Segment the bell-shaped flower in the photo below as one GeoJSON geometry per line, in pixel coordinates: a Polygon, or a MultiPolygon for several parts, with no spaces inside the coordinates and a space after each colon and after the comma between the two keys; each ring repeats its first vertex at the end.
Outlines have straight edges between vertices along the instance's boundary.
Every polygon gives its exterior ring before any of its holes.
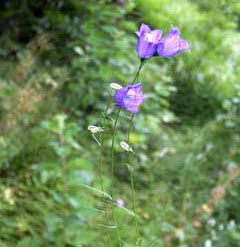
{"type": "Polygon", "coordinates": [[[158,45],[157,50],[158,55],[164,57],[171,57],[176,55],[184,51],[190,50],[189,49],[189,45],[187,41],[180,38],[180,33],[178,28],[172,27],[171,31],[164,37],[161,39],[158,45]]]}
{"type": "Polygon", "coordinates": [[[160,40],[162,35],[162,31],[160,30],[151,30],[149,26],[143,23],[142,23],[139,31],[137,31],[134,33],[138,36],[138,40],[136,49],[138,56],[142,59],[147,59],[157,54],[157,45],[158,44],[160,40]]]}
{"type": "Polygon", "coordinates": [[[126,109],[134,114],[136,114],[138,110],[139,105],[143,103],[144,101],[144,97],[142,91],[142,84],[138,83],[139,84],[125,86],[118,90],[116,90],[114,97],[117,106],[118,106],[121,108],[126,109]]]}

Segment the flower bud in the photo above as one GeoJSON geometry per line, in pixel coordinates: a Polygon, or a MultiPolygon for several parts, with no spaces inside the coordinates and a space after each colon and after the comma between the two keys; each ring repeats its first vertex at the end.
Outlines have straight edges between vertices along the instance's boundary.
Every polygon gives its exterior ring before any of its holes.
{"type": "Polygon", "coordinates": [[[111,83],[110,86],[112,89],[117,90],[121,89],[123,87],[119,84],[115,83],[111,83]]]}
{"type": "Polygon", "coordinates": [[[89,127],[88,125],[88,130],[92,132],[91,133],[95,134],[96,133],[104,131],[104,128],[92,125],[90,125],[89,127]]]}
{"type": "Polygon", "coordinates": [[[129,152],[133,152],[133,149],[129,147],[128,143],[127,143],[123,141],[121,143],[120,141],[120,145],[125,151],[129,152]]]}

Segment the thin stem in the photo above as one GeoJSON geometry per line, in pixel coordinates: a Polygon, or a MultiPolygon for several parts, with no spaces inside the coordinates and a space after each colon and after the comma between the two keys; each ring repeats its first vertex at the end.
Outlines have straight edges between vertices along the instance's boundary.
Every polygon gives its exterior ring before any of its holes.
{"type": "MultiPolygon", "coordinates": [[[[103,126],[102,126],[104,130],[102,133],[101,131],[100,140],[100,141],[99,160],[99,168],[100,180],[102,195],[105,195],[104,194],[103,176],[103,166],[102,162],[103,158],[103,153],[104,147],[103,149],[104,141],[104,133],[106,124],[107,113],[110,105],[111,95],[108,101],[107,106],[104,113],[103,122],[103,126]]],[[[108,215],[107,213],[107,209],[106,198],[103,196],[104,206],[104,212],[105,222],[108,227],[109,224],[108,215]]],[[[112,246],[112,242],[110,234],[109,228],[107,228],[108,239],[108,243],[109,247],[111,247],[112,246]]]]}
{"type": "Polygon", "coordinates": [[[138,82],[139,75],[141,71],[142,67],[143,67],[146,60],[141,60],[138,70],[131,84],[135,84],[133,83],[138,82]]]}
{"type": "MultiPolygon", "coordinates": [[[[136,214],[136,210],[135,193],[134,187],[133,172],[133,165],[130,164],[130,149],[131,151],[130,137],[131,129],[133,124],[134,114],[132,114],[129,122],[128,133],[127,137],[128,141],[129,148],[128,155],[128,163],[130,166],[130,176],[131,188],[132,202],[132,206],[134,214],[134,216],[135,228],[138,240],[140,240],[138,243],[139,246],[141,246],[141,242],[139,229],[136,214]]],[[[139,75],[146,61],[145,59],[141,59],[141,61],[137,72],[133,81],[134,84],[136,80],[138,82],[139,75]]]]}
{"type": "Polygon", "coordinates": [[[107,106],[104,113],[102,128],[103,126],[103,132],[101,132],[100,136],[99,140],[100,138],[100,148],[99,157],[98,161],[99,160],[100,176],[101,191],[104,192],[103,179],[103,168],[102,161],[103,153],[104,147],[103,149],[104,141],[104,133],[106,125],[106,123],[107,113],[110,105],[111,95],[108,101],[107,106]]]}
{"type": "Polygon", "coordinates": [[[136,211],[135,194],[134,188],[133,171],[133,165],[130,164],[130,152],[131,148],[130,143],[130,137],[131,129],[133,124],[134,114],[132,114],[132,115],[129,122],[128,133],[128,143],[129,147],[128,156],[128,163],[130,166],[130,176],[131,186],[132,202],[132,206],[134,214],[134,218],[136,233],[138,238],[140,238],[140,236],[138,224],[136,215],[136,211]]]}
{"type": "Polygon", "coordinates": [[[111,172],[112,190],[111,194],[112,198],[112,214],[115,226],[116,226],[117,235],[118,241],[120,247],[122,246],[119,232],[117,220],[114,210],[114,151],[115,139],[117,126],[118,118],[120,114],[121,109],[119,108],[117,112],[114,124],[112,139],[111,156],[111,172]]]}
{"type": "MultiPolygon", "coordinates": [[[[68,192],[67,175],[67,164],[65,154],[63,154],[61,158],[62,159],[63,171],[62,175],[63,185],[63,198],[64,202],[63,217],[62,234],[63,239],[62,244],[63,242],[62,246],[65,247],[67,243],[66,231],[65,230],[67,226],[68,207],[67,196],[68,192]]],[[[64,153],[64,141],[63,134],[59,136],[60,141],[60,145],[62,148],[64,153]]]]}

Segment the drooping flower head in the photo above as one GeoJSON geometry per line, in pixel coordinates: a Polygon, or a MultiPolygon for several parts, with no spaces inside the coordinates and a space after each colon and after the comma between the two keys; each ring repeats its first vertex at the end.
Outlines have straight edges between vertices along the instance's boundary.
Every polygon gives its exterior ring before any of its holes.
{"type": "Polygon", "coordinates": [[[160,30],[151,30],[149,26],[143,23],[142,23],[139,31],[137,31],[134,33],[138,36],[138,40],[136,49],[138,56],[142,59],[147,59],[153,56],[157,53],[157,44],[158,44],[160,40],[162,35],[162,31],[160,30]]]}
{"type": "Polygon", "coordinates": [[[138,83],[139,84],[125,86],[118,90],[116,90],[114,97],[116,104],[121,108],[126,109],[134,114],[136,114],[138,110],[139,105],[143,103],[144,101],[144,97],[142,91],[142,84],[138,83]]]}
{"type": "Polygon", "coordinates": [[[172,27],[171,31],[164,37],[161,39],[158,45],[157,50],[158,55],[164,57],[171,57],[176,55],[184,51],[190,50],[189,49],[189,45],[187,41],[180,38],[180,33],[178,28],[172,27]]]}

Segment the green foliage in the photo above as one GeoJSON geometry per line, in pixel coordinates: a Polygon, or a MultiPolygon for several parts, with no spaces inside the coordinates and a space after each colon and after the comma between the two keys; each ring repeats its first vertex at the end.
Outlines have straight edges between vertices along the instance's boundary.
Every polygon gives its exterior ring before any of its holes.
{"type": "MultiPolygon", "coordinates": [[[[187,37],[190,42],[191,49],[190,54],[186,53],[169,61],[165,58],[164,65],[170,67],[168,70],[173,81],[178,90],[170,100],[172,110],[181,118],[190,118],[194,115],[194,119],[199,121],[206,120],[213,117],[217,112],[222,110],[221,105],[223,98],[232,97],[235,91],[234,86],[239,81],[239,73],[232,68],[239,68],[240,59],[236,56],[239,45],[240,34],[235,31],[237,22],[233,22],[231,17],[223,14],[219,15],[219,12],[215,10],[215,7],[220,5],[211,1],[208,5],[210,9],[208,12],[204,11],[199,11],[200,6],[193,4],[189,1],[183,0],[175,2],[165,1],[147,1],[141,0],[137,2],[138,8],[143,12],[144,21],[156,27],[161,26],[166,33],[169,29],[170,25],[180,26],[183,38],[187,37]],[[214,19],[214,22],[209,22],[209,19],[214,19]],[[214,10],[210,7],[214,6],[214,10]]],[[[228,7],[234,9],[234,5],[229,4],[228,7]]],[[[201,1],[201,6],[206,6],[201,1]]]]}
{"type": "MultiPolygon", "coordinates": [[[[0,24],[1,28],[0,49],[0,174],[1,178],[0,191],[0,247],[23,247],[62,246],[65,236],[68,247],[107,246],[107,229],[104,225],[104,208],[103,197],[110,203],[110,168],[109,149],[111,145],[112,119],[116,115],[112,103],[105,131],[106,140],[103,158],[104,186],[106,194],[102,194],[98,176],[98,145],[87,130],[88,125],[101,125],[101,118],[109,97],[115,92],[108,86],[111,81],[125,86],[132,80],[139,64],[135,51],[136,39],[134,32],[142,21],[167,33],[171,24],[180,28],[182,37],[190,42],[191,51],[169,59],[155,57],[147,62],[140,77],[146,99],[135,119],[134,130],[130,137],[136,155],[132,160],[135,171],[134,175],[137,199],[137,213],[144,246],[180,246],[204,246],[206,240],[212,240],[212,247],[239,247],[239,164],[239,110],[240,96],[239,23],[240,9],[238,0],[204,1],[178,0],[135,0],[98,1],[92,0],[16,1],[0,2],[0,24]],[[67,191],[63,185],[67,180],[67,191]],[[214,218],[215,224],[209,223],[214,218]]],[[[121,237],[125,246],[135,246],[135,232],[132,211],[129,172],[124,152],[118,143],[126,140],[128,114],[122,111],[116,141],[116,163],[115,175],[117,186],[116,196],[125,200],[124,208],[116,207],[121,237]]],[[[114,236],[114,229],[110,229],[111,236],[114,236]]],[[[98,132],[95,137],[101,137],[98,132]]]]}

